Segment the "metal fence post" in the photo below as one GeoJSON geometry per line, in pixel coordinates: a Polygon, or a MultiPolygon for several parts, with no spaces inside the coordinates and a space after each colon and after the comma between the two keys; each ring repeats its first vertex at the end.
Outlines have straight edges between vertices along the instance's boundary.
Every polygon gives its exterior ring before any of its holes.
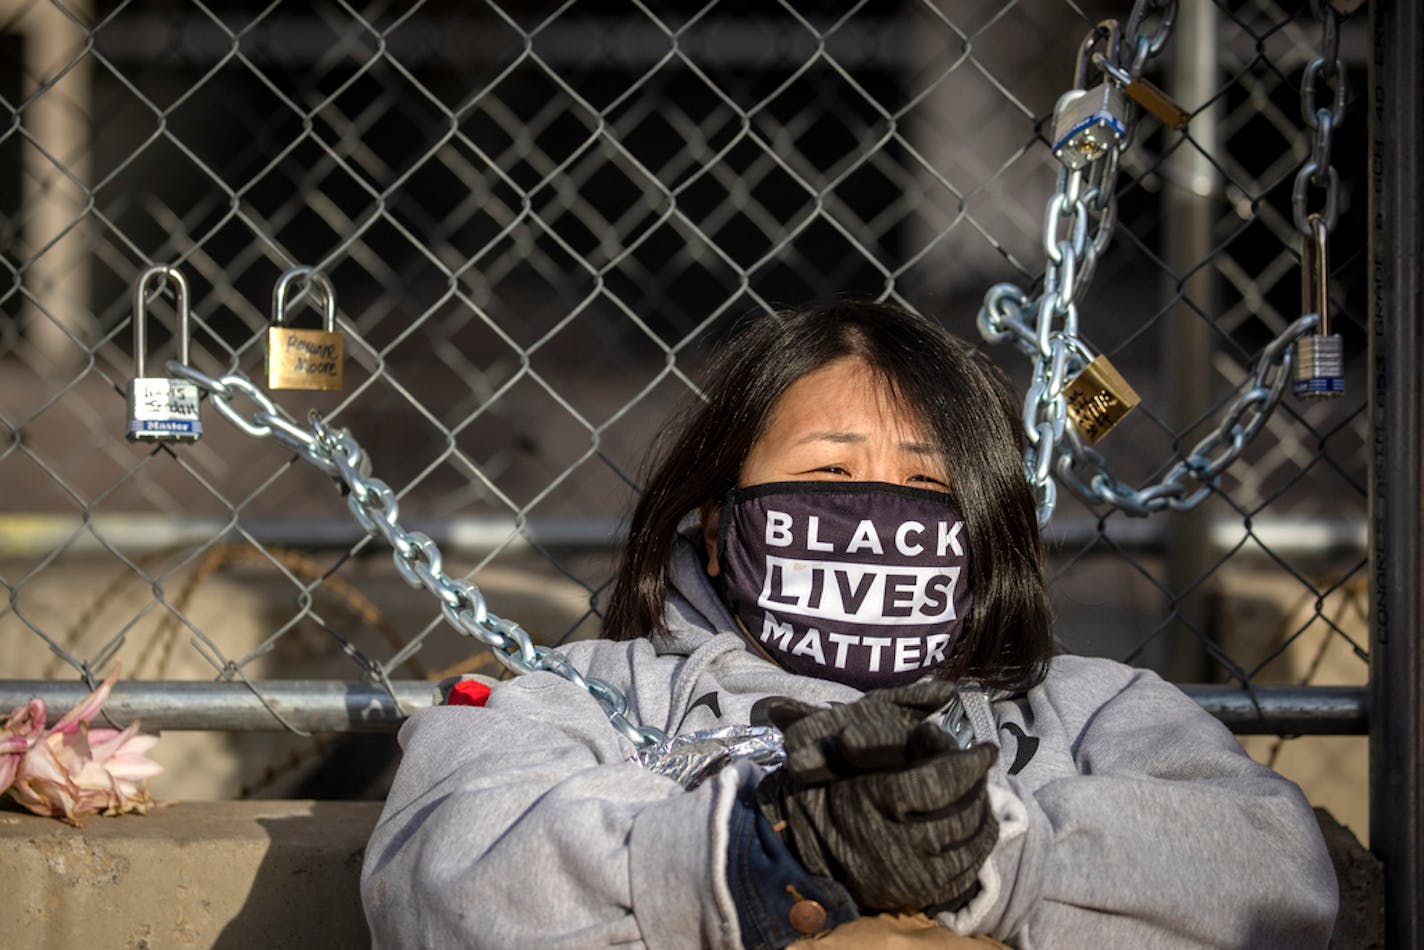
{"type": "Polygon", "coordinates": [[[1371,776],[1371,846],[1385,864],[1386,945],[1396,949],[1424,947],[1424,876],[1421,872],[1421,845],[1424,832],[1424,666],[1419,636],[1424,615],[1424,535],[1420,497],[1424,387],[1420,384],[1424,281],[1418,265],[1424,246],[1420,178],[1424,173],[1424,124],[1421,120],[1419,90],[1424,78],[1424,15],[1415,0],[1382,0],[1371,5],[1372,51],[1370,62],[1371,114],[1371,310],[1370,331],[1372,452],[1370,482],[1372,609],[1370,748],[1371,776]]]}
{"type": "Polygon", "coordinates": [[[23,199],[19,215],[27,257],[18,263],[29,293],[23,312],[24,333],[38,363],[68,372],[81,363],[100,332],[91,312],[90,293],[93,259],[81,228],[90,196],[74,183],[92,181],[93,149],[90,144],[94,57],[79,54],[73,22],[91,17],[89,0],[60,7],[0,0],[0,29],[16,29],[22,37],[23,63],[24,129],[36,147],[23,149],[23,199]]]}
{"type": "MultiPolygon", "coordinates": [[[[1211,3],[1189,4],[1182,10],[1170,59],[1171,89],[1195,112],[1189,134],[1167,161],[1169,170],[1163,190],[1163,253],[1177,284],[1165,292],[1179,296],[1161,339],[1160,362],[1167,403],[1164,414],[1172,427],[1184,435],[1181,451],[1186,452],[1198,436],[1193,427],[1210,415],[1213,335],[1209,316],[1217,312],[1217,271],[1211,259],[1213,228],[1221,203],[1221,177],[1211,158],[1219,150],[1221,103],[1212,101],[1219,91],[1217,44],[1219,40],[1218,11],[1211,3]]],[[[1177,599],[1173,607],[1177,620],[1161,647],[1158,662],[1172,679],[1194,682],[1211,676],[1210,663],[1201,648],[1201,638],[1211,635],[1210,571],[1213,559],[1208,538],[1210,503],[1195,510],[1167,515],[1166,585],[1177,599]]]]}

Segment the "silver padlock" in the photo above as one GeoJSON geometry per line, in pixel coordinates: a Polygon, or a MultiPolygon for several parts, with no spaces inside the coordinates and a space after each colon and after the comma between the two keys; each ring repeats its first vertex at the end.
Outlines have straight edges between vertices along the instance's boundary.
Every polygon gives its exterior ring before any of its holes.
{"type": "Polygon", "coordinates": [[[1111,82],[1105,82],[1089,90],[1073,89],[1061,96],[1055,109],[1053,154],[1069,170],[1078,170],[1101,158],[1125,139],[1127,130],[1125,121],[1126,103],[1124,92],[1111,82]]]}
{"type": "Polygon", "coordinates": [[[155,278],[169,281],[174,288],[177,319],[178,360],[186,365],[189,360],[190,333],[189,326],[189,296],[186,281],[177,269],[169,266],[157,266],[144,271],[135,284],[133,295],[134,353],[135,377],[129,384],[126,392],[127,420],[126,438],[131,442],[196,442],[202,435],[198,387],[191,381],[165,377],[146,376],[147,326],[146,300],[148,288],[155,278]]]}
{"type": "Polygon", "coordinates": [[[1317,313],[1318,322],[1314,332],[1298,339],[1294,345],[1294,366],[1292,388],[1294,395],[1301,398],[1335,398],[1344,393],[1343,360],[1343,341],[1339,333],[1329,333],[1328,274],[1328,230],[1324,219],[1318,214],[1311,214],[1307,220],[1311,233],[1302,243],[1302,313],[1317,313]]]}
{"type": "Polygon", "coordinates": [[[1125,93],[1115,82],[1105,80],[1089,87],[1090,70],[1097,47],[1105,42],[1109,52],[1099,55],[1108,61],[1115,57],[1120,33],[1117,20],[1105,20],[1086,38],[1079,51],[1075,76],[1075,88],[1062,95],[1055,106],[1052,146],[1053,155],[1070,170],[1078,170],[1103,157],[1126,140],[1128,107],[1125,93]]]}

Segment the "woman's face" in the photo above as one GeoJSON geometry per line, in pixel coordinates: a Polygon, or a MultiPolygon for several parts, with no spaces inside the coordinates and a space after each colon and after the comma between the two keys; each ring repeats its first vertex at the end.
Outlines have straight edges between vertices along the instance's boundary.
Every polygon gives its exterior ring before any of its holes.
{"type": "MultiPolygon", "coordinates": [[[[768,427],[752,447],[742,467],[738,481],[739,487],[788,481],[882,482],[948,492],[949,478],[939,454],[917,419],[897,407],[879,377],[859,358],[847,356],[810,373],[793,383],[774,406],[768,427]]],[[[704,539],[708,554],[708,574],[715,577],[719,572],[716,555],[718,513],[715,505],[706,505],[702,513],[704,539]]]]}

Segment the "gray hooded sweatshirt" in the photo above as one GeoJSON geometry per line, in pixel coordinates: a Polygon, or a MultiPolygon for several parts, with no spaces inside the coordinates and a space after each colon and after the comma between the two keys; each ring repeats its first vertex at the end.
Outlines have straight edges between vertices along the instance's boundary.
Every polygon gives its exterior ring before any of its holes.
{"type": "MultiPolygon", "coordinates": [[[[1059,656],[1042,684],[1016,696],[961,691],[976,739],[1001,748],[988,788],[1000,838],[980,873],[978,895],[938,922],[957,933],[990,935],[1022,950],[1121,947],[1309,948],[1326,946],[1338,905],[1335,875],[1309,804],[1295,785],[1250,759],[1221,724],[1156,674],[1103,659],[1059,656]]],[[[729,822],[738,788],[759,780],[759,768],[742,761],[691,790],[638,766],[632,745],[613,728],[592,696],[555,674],[533,673],[497,685],[485,707],[440,707],[415,713],[399,732],[404,758],[365,855],[361,896],[377,947],[740,947],[743,941],[727,869],[729,822]]],[[[627,642],[583,641],[564,650],[577,668],[626,692],[633,720],[676,734],[749,722],[757,701],[780,695],[818,703],[854,701],[859,690],[786,672],[747,649],[689,542],[674,557],[666,634],[627,642]]]]}

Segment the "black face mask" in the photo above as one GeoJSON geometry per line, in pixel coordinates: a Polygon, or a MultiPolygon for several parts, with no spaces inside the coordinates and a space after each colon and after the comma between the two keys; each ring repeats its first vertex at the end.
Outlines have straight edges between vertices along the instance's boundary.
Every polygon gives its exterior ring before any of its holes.
{"type": "Polygon", "coordinates": [[[971,603],[963,517],[945,493],[882,483],[785,482],[731,490],[721,507],[717,555],[722,595],[748,636],[791,672],[839,682],[864,690],[913,682],[944,661],[959,634],[971,603]]]}

